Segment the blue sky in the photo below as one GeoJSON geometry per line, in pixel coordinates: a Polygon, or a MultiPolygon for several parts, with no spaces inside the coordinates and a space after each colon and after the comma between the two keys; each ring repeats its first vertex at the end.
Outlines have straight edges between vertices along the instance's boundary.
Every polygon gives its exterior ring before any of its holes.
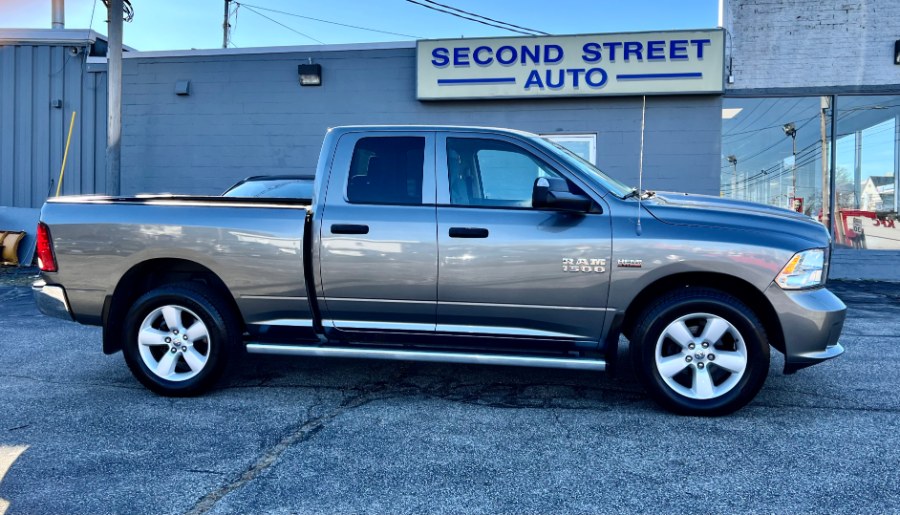
{"type": "MultiPolygon", "coordinates": [[[[511,32],[490,27],[430,10],[405,0],[331,0],[327,1],[277,0],[248,0],[247,4],[238,8],[232,41],[238,47],[318,44],[316,40],[329,44],[409,40],[420,38],[444,38],[517,35],[511,32]],[[270,9],[404,35],[386,34],[339,26],[264,10],[270,9]],[[261,14],[290,27],[293,31],[265,18],[261,14]]],[[[620,0],[436,0],[441,3],[502,21],[554,34],[616,32],[716,27],[718,14],[718,0],[652,0],[624,2],[620,0]]],[[[221,47],[224,0],[131,0],[135,9],[134,21],[125,25],[125,43],[139,50],[158,50],[221,47]]],[[[0,0],[0,28],[50,28],[51,0],[0,0]]],[[[85,28],[90,24],[95,31],[106,33],[105,8],[101,0],[66,0],[66,28],[85,28]],[[96,6],[91,25],[92,8],[96,6]]]]}

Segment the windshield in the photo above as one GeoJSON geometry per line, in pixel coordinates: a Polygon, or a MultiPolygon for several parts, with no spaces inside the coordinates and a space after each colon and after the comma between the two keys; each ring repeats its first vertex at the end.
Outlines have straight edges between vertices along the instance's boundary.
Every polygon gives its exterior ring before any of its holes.
{"type": "Polygon", "coordinates": [[[554,142],[541,138],[534,138],[544,147],[563,158],[569,163],[585,174],[588,178],[592,179],[598,184],[620,198],[624,197],[634,189],[629,187],[604,173],[591,163],[581,157],[568,149],[554,142]]]}
{"type": "Polygon", "coordinates": [[[249,180],[235,186],[224,193],[223,196],[230,197],[287,198],[311,199],[313,187],[313,179],[262,179],[260,180],[249,180]]]}

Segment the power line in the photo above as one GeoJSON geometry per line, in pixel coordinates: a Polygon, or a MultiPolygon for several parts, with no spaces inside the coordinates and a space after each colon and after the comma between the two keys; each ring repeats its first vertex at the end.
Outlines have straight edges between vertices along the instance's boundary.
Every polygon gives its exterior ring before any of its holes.
{"type": "MultiPolygon", "coordinates": [[[[134,17],[134,10],[130,0],[123,0],[123,14],[125,22],[131,22],[134,17]]],[[[109,0],[102,0],[105,6],[110,9],[109,0]]]]}
{"type": "Polygon", "coordinates": [[[89,30],[92,30],[93,21],[95,13],[96,7],[96,5],[98,0],[94,0],[91,13],[90,21],[88,26],[89,30]]]}
{"type": "Polygon", "coordinates": [[[472,17],[424,3],[417,0],[404,0],[410,3],[429,9],[446,14],[496,28],[524,35],[532,36],[542,34],[546,34],[530,29],[526,30],[533,30],[529,32],[490,22],[483,19],[472,17]]]}
{"type": "Polygon", "coordinates": [[[549,33],[538,30],[525,27],[498,20],[492,18],[444,4],[438,2],[433,0],[424,0],[425,2],[439,6],[443,8],[467,15],[473,16],[479,18],[511,27],[517,29],[519,29],[543,35],[550,35],[549,33]]]}
{"type": "Polygon", "coordinates": [[[237,5],[242,5],[248,7],[294,17],[335,25],[367,31],[416,39],[423,39],[419,36],[412,35],[381,30],[360,26],[336,22],[292,13],[238,2],[233,2],[237,5]]]}
{"type": "MultiPolygon", "coordinates": [[[[793,170],[789,167],[777,172],[778,168],[783,166],[781,161],[776,164],[753,175],[749,175],[741,181],[746,181],[750,184],[754,184],[759,181],[767,179],[770,180],[779,178],[789,173],[793,170]]],[[[796,159],[796,169],[816,162],[820,159],[818,153],[821,148],[821,141],[816,141],[797,152],[796,159]]],[[[895,131],[894,127],[887,127],[869,134],[872,135],[895,131]]],[[[721,189],[728,192],[731,188],[730,185],[723,185],[721,189]]],[[[726,173],[731,174],[731,172],[726,173]]]]}
{"type": "MultiPolygon", "coordinates": [[[[786,138],[781,140],[777,140],[771,145],[749,156],[743,157],[738,157],[743,161],[748,161],[753,158],[775,147],[783,142],[788,141],[786,138]]],[[[810,123],[815,117],[809,119],[805,122],[799,125],[797,128],[798,131],[810,123]]],[[[726,168],[724,165],[722,168],[726,168]]]]}
{"type": "Polygon", "coordinates": [[[283,27],[304,37],[314,41],[325,46],[324,42],[297,30],[274,19],[262,13],[251,7],[246,4],[239,4],[241,5],[250,11],[283,27]]]}
{"type": "MultiPolygon", "coordinates": [[[[737,136],[747,134],[758,132],[774,128],[779,128],[783,127],[783,123],[773,125],[759,128],[755,129],[751,129],[740,132],[738,132],[723,134],[723,139],[737,136]]],[[[818,118],[820,115],[816,114],[810,118],[818,118]]]]}
{"type": "MultiPolygon", "coordinates": [[[[739,119],[730,121],[735,125],[729,131],[723,131],[723,135],[729,135],[740,128],[745,128],[751,126],[747,124],[755,112],[766,103],[763,101],[758,101],[748,111],[743,113],[743,114],[739,119]]],[[[780,103],[782,99],[780,98],[768,105],[770,110],[774,104],[780,103]]],[[[745,111],[745,107],[741,107],[741,111],[745,111]]],[[[740,111],[734,115],[736,116],[741,112],[740,111]]]]}

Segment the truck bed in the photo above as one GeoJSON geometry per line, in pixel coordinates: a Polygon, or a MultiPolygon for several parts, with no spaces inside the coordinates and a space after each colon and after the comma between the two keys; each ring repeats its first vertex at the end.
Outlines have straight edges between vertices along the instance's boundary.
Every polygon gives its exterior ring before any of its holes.
{"type": "Polygon", "coordinates": [[[69,197],[49,200],[41,214],[53,237],[59,271],[48,275],[48,282],[64,284],[73,316],[82,323],[99,323],[103,316],[104,304],[124,277],[136,267],[159,266],[163,271],[177,272],[180,260],[201,265],[223,280],[247,326],[287,320],[312,320],[304,275],[303,242],[309,203],[290,199],[253,199],[194,196],[151,195],[134,197],[69,197]]]}

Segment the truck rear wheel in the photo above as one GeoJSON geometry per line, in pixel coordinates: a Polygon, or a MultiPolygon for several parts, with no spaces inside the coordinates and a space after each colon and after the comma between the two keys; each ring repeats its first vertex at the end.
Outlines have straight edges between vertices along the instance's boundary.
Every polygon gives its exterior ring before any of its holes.
{"type": "Polygon", "coordinates": [[[638,320],[632,334],[631,352],[637,374],[652,398],[668,410],[685,415],[723,415],[738,410],[752,400],[761,388],[768,374],[770,354],[768,341],[761,323],[755,313],[736,297],[712,288],[686,288],[666,295],[651,305],[638,320]]]}
{"type": "Polygon", "coordinates": [[[188,396],[200,394],[210,389],[222,375],[229,357],[238,348],[239,332],[230,309],[205,286],[198,283],[180,283],[156,288],[138,298],[127,314],[123,332],[124,340],[123,351],[126,362],[133,375],[148,389],[164,396],[188,396]]]}

